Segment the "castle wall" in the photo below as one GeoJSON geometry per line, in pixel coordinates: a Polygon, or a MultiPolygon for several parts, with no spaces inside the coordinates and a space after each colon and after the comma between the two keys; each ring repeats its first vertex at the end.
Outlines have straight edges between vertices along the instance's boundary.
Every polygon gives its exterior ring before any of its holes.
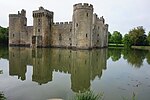
{"type": "Polygon", "coordinates": [[[41,47],[63,47],[68,48],[87,49],[96,48],[107,47],[108,45],[108,26],[109,25],[105,24],[105,21],[103,17],[98,17],[95,13],[93,16],[93,5],[90,5],[86,3],[78,3],[73,6],[73,11],[72,22],[66,22],[54,23],[53,20],[53,12],[50,11],[41,7],[40,6],[38,10],[33,11],[33,26],[27,26],[26,10],[23,10],[17,14],[10,14],[9,17],[9,45],[20,46],[29,46],[34,48],[41,47]]]}
{"type": "Polygon", "coordinates": [[[57,23],[53,24],[52,28],[51,41],[51,46],[54,47],[67,47],[65,48],[73,46],[72,45],[72,22],[60,22],[62,23],[57,23]]]}
{"type": "Polygon", "coordinates": [[[105,47],[109,44],[107,44],[107,40],[108,36],[107,38],[108,30],[108,25],[105,24],[105,20],[104,20],[103,16],[99,18],[96,13],[95,15],[94,13],[93,18],[93,38],[92,36],[93,40],[92,38],[93,42],[93,47],[94,47],[98,48],[105,47]]]}
{"type": "Polygon", "coordinates": [[[9,14],[9,44],[12,45],[18,45],[19,44],[19,40],[21,39],[19,39],[20,31],[20,26],[19,15],[15,14],[11,14],[10,16],[9,14]]]}
{"type": "Polygon", "coordinates": [[[33,19],[34,17],[33,22],[33,35],[32,42],[33,40],[32,45],[33,43],[32,47],[49,47],[50,45],[50,38],[51,28],[53,21],[53,12],[47,10],[42,7],[40,7],[39,10],[33,11],[33,19]]]}
{"type": "Polygon", "coordinates": [[[22,10],[21,13],[19,11],[18,14],[10,14],[9,17],[9,45],[20,46],[30,46],[30,40],[29,42],[30,36],[29,34],[28,36],[28,31],[27,31],[28,29],[27,24],[26,11],[24,10],[22,10]]]}
{"type": "Polygon", "coordinates": [[[73,31],[73,42],[72,40],[73,47],[74,47],[82,49],[87,49],[92,48],[92,27],[93,11],[93,6],[86,3],[83,4],[81,3],[77,4],[74,5],[73,14],[73,29],[72,27],[73,31]]]}

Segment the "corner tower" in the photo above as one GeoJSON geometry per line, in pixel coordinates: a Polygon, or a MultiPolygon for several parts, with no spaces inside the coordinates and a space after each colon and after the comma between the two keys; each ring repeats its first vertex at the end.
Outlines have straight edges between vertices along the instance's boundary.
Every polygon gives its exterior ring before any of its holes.
{"type": "Polygon", "coordinates": [[[51,29],[53,22],[53,12],[47,10],[42,7],[39,7],[39,10],[33,11],[33,28],[32,43],[32,47],[49,47],[50,45],[50,39],[51,29]]]}
{"type": "Polygon", "coordinates": [[[26,12],[23,8],[21,11],[21,14],[18,10],[18,14],[9,14],[9,45],[12,46],[28,46],[31,44],[25,40],[26,38],[24,37],[27,37],[27,23],[26,12]]]}
{"type": "Polygon", "coordinates": [[[72,32],[73,30],[72,36],[73,40],[72,41],[72,46],[76,48],[83,49],[87,49],[92,48],[92,28],[93,12],[93,5],[90,4],[90,5],[86,3],[83,4],[81,3],[77,4],[76,3],[73,7],[73,23],[72,32]]]}

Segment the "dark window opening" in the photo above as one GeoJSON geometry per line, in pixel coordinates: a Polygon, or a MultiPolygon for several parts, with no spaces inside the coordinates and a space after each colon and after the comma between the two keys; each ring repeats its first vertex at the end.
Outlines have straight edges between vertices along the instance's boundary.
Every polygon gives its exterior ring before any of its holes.
{"type": "Polygon", "coordinates": [[[76,23],[76,27],[78,27],[78,23],[76,23]]]}
{"type": "Polygon", "coordinates": [[[71,38],[68,39],[71,40],[71,38]]]}
{"type": "Polygon", "coordinates": [[[86,33],[86,39],[88,37],[86,33]]]}
{"type": "Polygon", "coordinates": [[[41,23],[41,20],[39,18],[38,20],[38,25],[42,24],[41,23]]]}
{"type": "Polygon", "coordinates": [[[99,40],[96,41],[99,42],[99,40]]]}
{"type": "Polygon", "coordinates": [[[88,13],[86,15],[88,18],[88,13]]]}
{"type": "Polygon", "coordinates": [[[72,43],[70,43],[70,46],[72,46],[72,43]]]}
{"type": "Polygon", "coordinates": [[[13,36],[14,38],[14,33],[13,36]]]}
{"type": "Polygon", "coordinates": [[[72,30],[73,29],[70,29],[70,33],[72,30]]]}
{"type": "Polygon", "coordinates": [[[98,30],[100,28],[98,25],[98,30]]]}
{"type": "Polygon", "coordinates": [[[60,33],[59,36],[59,40],[62,40],[62,37],[60,33]]]}
{"type": "Polygon", "coordinates": [[[40,29],[38,29],[38,32],[40,32],[40,29]]]}
{"type": "Polygon", "coordinates": [[[99,34],[96,35],[99,36],[99,34]]]}

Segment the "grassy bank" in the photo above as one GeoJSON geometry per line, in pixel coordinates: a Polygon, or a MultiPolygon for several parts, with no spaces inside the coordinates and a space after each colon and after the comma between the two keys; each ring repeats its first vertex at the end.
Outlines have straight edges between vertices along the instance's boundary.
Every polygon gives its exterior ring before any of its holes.
{"type": "Polygon", "coordinates": [[[124,44],[113,44],[109,43],[108,46],[110,48],[123,48],[124,46],[124,44]]]}
{"type": "Polygon", "coordinates": [[[150,46],[133,46],[130,48],[137,49],[146,50],[150,50],[150,46]]]}

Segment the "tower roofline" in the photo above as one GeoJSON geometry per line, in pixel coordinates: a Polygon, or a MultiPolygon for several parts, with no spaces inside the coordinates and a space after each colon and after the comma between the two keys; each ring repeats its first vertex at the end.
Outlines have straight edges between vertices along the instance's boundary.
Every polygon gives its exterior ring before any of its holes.
{"type": "Polygon", "coordinates": [[[73,4],[74,11],[78,9],[86,9],[93,10],[93,5],[92,4],[84,3],[79,3],[74,5],[73,4]]]}

